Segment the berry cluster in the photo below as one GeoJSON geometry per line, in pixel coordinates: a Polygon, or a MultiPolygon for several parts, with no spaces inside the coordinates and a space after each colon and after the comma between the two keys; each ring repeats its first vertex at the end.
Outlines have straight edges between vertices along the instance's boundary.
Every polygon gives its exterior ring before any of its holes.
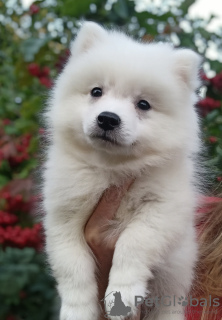
{"type": "Polygon", "coordinates": [[[209,80],[213,87],[220,92],[222,92],[222,72],[221,72],[214,77],[210,79],[209,80]]]}
{"type": "Polygon", "coordinates": [[[0,210],[0,245],[4,247],[8,246],[21,248],[28,247],[32,247],[38,250],[42,248],[43,241],[42,232],[42,226],[40,222],[31,227],[22,228],[20,225],[15,224],[20,223],[19,219],[20,213],[29,213],[33,203],[36,199],[32,196],[29,201],[24,201],[22,195],[18,194],[13,196],[10,192],[2,192],[1,197],[2,200],[1,203],[2,210],[0,210]]]}
{"type": "Polygon", "coordinates": [[[0,225],[7,225],[14,224],[18,221],[18,217],[14,214],[11,214],[11,213],[0,210],[0,225]]]}
{"type": "MultiPolygon", "coordinates": [[[[218,74],[214,77],[213,78],[209,78],[202,72],[200,75],[203,82],[207,87],[207,89],[211,88],[210,89],[212,95],[212,92],[216,93],[216,97],[217,95],[220,100],[220,94],[222,91],[222,72],[218,74]],[[219,93],[219,97],[218,95],[219,93]]],[[[221,101],[211,97],[207,96],[206,98],[198,102],[197,107],[199,107],[201,115],[205,117],[207,114],[213,110],[221,107],[221,101]]]]}
{"type": "Polygon", "coordinates": [[[29,159],[29,154],[28,150],[30,145],[31,136],[30,134],[26,134],[17,139],[15,139],[7,137],[6,141],[5,141],[0,150],[0,161],[3,160],[8,160],[9,163],[12,168],[17,166],[24,161],[29,159]]]}
{"type": "Polygon", "coordinates": [[[30,63],[28,66],[28,70],[31,75],[39,79],[39,82],[43,85],[48,88],[51,88],[52,84],[52,81],[49,76],[50,74],[50,69],[46,66],[42,68],[36,63],[30,63]]]}
{"type": "Polygon", "coordinates": [[[24,212],[29,212],[32,206],[32,201],[33,203],[34,197],[30,198],[30,201],[24,201],[23,196],[20,194],[13,195],[8,192],[2,192],[1,197],[1,199],[5,200],[4,203],[4,210],[11,213],[24,212]]]}
{"type": "Polygon", "coordinates": [[[206,98],[198,102],[198,106],[202,115],[205,116],[210,112],[215,109],[221,107],[221,102],[212,98],[208,97],[206,97],[206,98]]]}
{"type": "Polygon", "coordinates": [[[35,224],[32,228],[22,228],[18,225],[14,226],[6,226],[4,229],[1,225],[0,228],[0,243],[3,247],[8,246],[21,248],[28,247],[32,247],[38,250],[42,248],[42,227],[41,223],[37,223],[39,224],[35,224]]]}

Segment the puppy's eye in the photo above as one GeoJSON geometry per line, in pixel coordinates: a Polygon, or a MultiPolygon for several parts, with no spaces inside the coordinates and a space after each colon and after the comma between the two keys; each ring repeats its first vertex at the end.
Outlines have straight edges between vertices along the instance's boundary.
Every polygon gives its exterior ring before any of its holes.
{"type": "Polygon", "coordinates": [[[91,92],[91,96],[96,97],[101,97],[102,95],[102,89],[98,87],[96,87],[92,89],[91,92]]]}
{"type": "Polygon", "coordinates": [[[141,100],[137,103],[137,107],[142,110],[149,110],[151,107],[149,103],[145,100],[141,100]]]}

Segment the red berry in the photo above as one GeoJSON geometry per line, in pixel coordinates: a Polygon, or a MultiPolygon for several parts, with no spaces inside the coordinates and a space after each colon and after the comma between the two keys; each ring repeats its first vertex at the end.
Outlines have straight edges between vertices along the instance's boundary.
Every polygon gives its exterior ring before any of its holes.
{"type": "Polygon", "coordinates": [[[3,192],[2,194],[2,198],[6,199],[4,200],[9,200],[11,197],[10,193],[8,192],[3,192]]]}
{"type": "Polygon", "coordinates": [[[220,108],[221,106],[221,102],[218,100],[213,99],[209,97],[206,97],[206,98],[198,102],[197,106],[198,106],[203,116],[205,116],[211,111],[216,108],[220,108]]]}
{"type": "Polygon", "coordinates": [[[214,87],[219,91],[221,91],[222,93],[222,72],[218,74],[214,77],[215,78],[210,79],[210,81],[213,86],[214,87]]]}
{"type": "Polygon", "coordinates": [[[38,77],[40,74],[41,73],[39,65],[35,63],[32,63],[28,65],[28,70],[30,74],[36,77],[38,77]]]}
{"type": "Polygon", "coordinates": [[[41,84],[48,88],[51,88],[52,84],[52,83],[51,79],[50,79],[46,77],[40,77],[39,80],[41,84]]]}
{"type": "Polygon", "coordinates": [[[17,145],[16,148],[17,151],[20,152],[24,152],[24,147],[21,145],[17,145]]]}
{"type": "Polygon", "coordinates": [[[9,125],[11,121],[9,120],[11,119],[3,119],[3,124],[5,125],[9,125]]]}
{"type": "Polygon", "coordinates": [[[35,4],[33,4],[31,5],[29,10],[30,10],[31,15],[37,14],[38,13],[40,9],[38,8],[40,7],[35,4]]]}
{"type": "Polygon", "coordinates": [[[217,138],[213,136],[209,137],[209,142],[212,143],[216,143],[217,142],[217,138]]]}

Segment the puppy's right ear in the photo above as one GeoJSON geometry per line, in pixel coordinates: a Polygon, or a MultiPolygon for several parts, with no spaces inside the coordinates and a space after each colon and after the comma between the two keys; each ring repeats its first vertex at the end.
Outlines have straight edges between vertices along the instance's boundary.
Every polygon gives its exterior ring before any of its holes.
{"type": "Polygon", "coordinates": [[[200,66],[203,60],[201,56],[193,51],[189,49],[177,49],[174,51],[175,65],[175,69],[180,79],[181,80],[193,90],[196,90],[200,85],[199,74],[200,66]]]}
{"type": "Polygon", "coordinates": [[[71,44],[71,51],[72,55],[76,56],[89,50],[97,43],[102,41],[107,37],[107,33],[104,28],[102,28],[99,24],[92,22],[85,22],[81,28],[76,38],[71,44]]]}

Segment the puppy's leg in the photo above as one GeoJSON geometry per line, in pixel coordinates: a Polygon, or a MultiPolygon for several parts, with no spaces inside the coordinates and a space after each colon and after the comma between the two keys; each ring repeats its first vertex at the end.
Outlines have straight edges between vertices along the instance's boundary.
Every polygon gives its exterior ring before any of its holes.
{"type": "MultiPolygon", "coordinates": [[[[110,293],[116,291],[121,293],[122,299],[126,306],[131,306],[131,314],[137,314],[137,309],[135,306],[135,296],[139,296],[146,297],[147,281],[152,278],[152,269],[164,263],[164,258],[176,245],[183,235],[190,222],[189,217],[185,216],[183,212],[179,214],[175,214],[178,210],[173,201],[167,207],[165,202],[150,203],[144,207],[131,222],[123,232],[117,242],[114,254],[113,265],[110,272],[109,285],[106,292],[106,296],[111,297],[110,293]]],[[[106,305],[110,305],[109,301],[106,301],[106,305]]]]}
{"type": "Polygon", "coordinates": [[[97,298],[97,286],[95,276],[95,263],[93,258],[90,253],[83,236],[83,229],[79,225],[80,218],[74,215],[71,221],[61,222],[54,224],[51,216],[50,223],[46,224],[46,235],[47,243],[46,247],[52,269],[58,284],[58,290],[61,297],[62,303],[60,316],[60,320],[98,320],[99,312],[97,298]]]}
{"type": "Polygon", "coordinates": [[[144,319],[149,320],[185,320],[185,307],[190,305],[188,296],[194,275],[194,267],[197,255],[197,246],[195,240],[194,230],[192,228],[178,245],[178,247],[169,254],[168,258],[157,273],[155,281],[156,281],[155,288],[152,298],[153,302],[158,295],[160,298],[158,304],[154,309],[152,314],[144,319]]]}

